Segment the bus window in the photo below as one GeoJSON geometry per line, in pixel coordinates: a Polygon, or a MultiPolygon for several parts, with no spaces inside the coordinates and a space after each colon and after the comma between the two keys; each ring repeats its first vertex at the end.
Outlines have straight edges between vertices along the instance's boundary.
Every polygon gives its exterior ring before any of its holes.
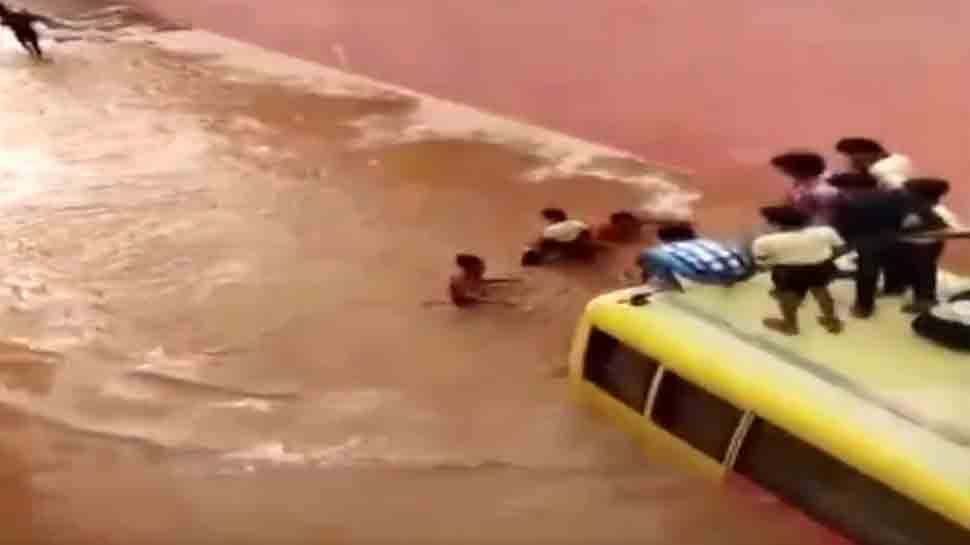
{"type": "Polygon", "coordinates": [[[659,368],[657,361],[632,349],[608,334],[594,327],[591,331],[584,359],[584,378],[597,386],[613,397],[639,413],[643,412],[651,381],[659,368]]]}
{"type": "Polygon", "coordinates": [[[723,400],[690,383],[668,369],[663,376],[652,412],[652,417],[658,425],[718,461],[722,461],[743,415],[742,411],[723,400]]]}
{"type": "Polygon", "coordinates": [[[895,491],[779,428],[758,418],[749,430],[734,467],[734,471],[861,545],[954,545],[970,543],[970,532],[936,513],[899,494],[895,491]]]}

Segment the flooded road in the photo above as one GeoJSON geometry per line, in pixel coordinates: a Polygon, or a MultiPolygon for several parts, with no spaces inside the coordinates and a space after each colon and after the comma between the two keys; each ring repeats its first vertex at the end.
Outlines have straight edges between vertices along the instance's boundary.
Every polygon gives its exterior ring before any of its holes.
{"type": "Polygon", "coordinates": [[[539,227],[536,210],[554,203],[592,218],[635,202],[660,207],[689,201],[679,174],[614,151],[196,32],[160,32],[120,11],[77,12],[51,2],[72,24],[52,32],[51,63],[31,63],[7,34],[0,34],[0,124],[4,138],[0,161],[0,227],[5,247],[0,256],[0,406],[0,446],[6,461],[0,506],[19,522],[4,530],[18,543],[503,543],[810,544],[773,505],[752,505],[645,460],[627,438],[568,401],[564,377],[565,353],[579,310],[592,295],[615,286],[630,252],[611,256],[592,269],[524,273],[527,310],[426,308],[424,301],[442,298],[455,251],[476,251],[498,272],[515,271],[521,246],[539,227]]]}

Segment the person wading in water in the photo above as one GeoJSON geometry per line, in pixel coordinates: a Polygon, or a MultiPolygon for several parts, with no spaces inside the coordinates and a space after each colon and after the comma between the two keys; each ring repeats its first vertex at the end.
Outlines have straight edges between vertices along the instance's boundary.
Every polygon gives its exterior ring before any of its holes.
{"type": "Polygon", "coordinates": [[[33,27],[33,24],[39,22],[47,22],[49,19],[43,16],[35,14],[26,10],[12,11],[4,4],[0,2],[0,25],[9,28],[23,48],[33,57],[39,59],[45,59],[39,44],[39,37],[36,31],[33,27]]]}

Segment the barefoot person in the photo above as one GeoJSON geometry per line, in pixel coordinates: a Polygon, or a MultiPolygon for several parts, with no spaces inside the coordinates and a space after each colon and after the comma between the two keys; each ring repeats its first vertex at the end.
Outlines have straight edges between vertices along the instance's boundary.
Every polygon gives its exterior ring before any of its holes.
{"type": "Polygon", "coordinates": [[[464,308],[481,304],[497,304],[507,306],[517,306],[512,302],[489,293],[489,286],[512,283],[518,280],[513,278],[485,278],[486,267],[484,260],[473,254],[457,254],[455,262],[459,270],[456,274],[452,275],[449,282],[449,296],[451,303],[460,308],[464,308]]]}
{"type": "Polygon", "coordinates": [[[792,206],[773,206],[760,209],[762,216],[770,223],[778,227],[780,232],[762,236],[756,239],[752,246],[754,258],[759,267],[769,268],[782,318],[764,318],[763,323],[767,328],[789,335],[799,334],[798,309],[810,291],[822,311],[818,321],[830,333],[841,333],[843,324],[836,314],[834,300],[828,288],[838,272],[833,259],[846,244],[833,228],[826,226],[809,226],[810,219],[792,206]]]}
{"type": "Polygon", "coordinates": [[[47,21],[47,18],[33,13],[26,10],[12,11],[5,5],[0,2],[0,26],[6,26],[13,32],[16,38],[23,48],[32,56],[38,59],[43,59],[43,53],[40,47],[38,34],[33,27],[34,23],[47,21]]]}

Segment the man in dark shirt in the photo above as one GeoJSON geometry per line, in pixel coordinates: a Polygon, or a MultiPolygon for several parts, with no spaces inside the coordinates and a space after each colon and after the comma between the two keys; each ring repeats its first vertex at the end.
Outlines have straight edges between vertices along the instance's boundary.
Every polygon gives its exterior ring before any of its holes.
{"type": "MultiPolygon", "coordinates": [[[[904,227],[904,222],[911,224],[914,229],[921,230],[934,228],[942,221],[933,211],[933,195],[940,196],[947,190],[941,188],[941,180],[920,179],[907,182],[902,189],[887,191],[865,191],[841,200],[835,207],[833,225],[844,239],[858,251],[858,259],[856,277],[856,300],[852,310],[854,316],[861,318],[869,318],[875,310],[875,296],[881,267],[886,265],[885,253],[897,248],[898,238],[904,227]]],[[[935,274],[938,255],[934,258],[928,250],[925,254],[911,253],[892,265],[892,274],[898,277],[905,276],[905,269],[913,270],[914,261],[923,276],[920,281],[926,290],[926,271],[932,262],[932,269],[935,274]]],[[[840,180],[832,180],[833,185],[840,186],[840,180]]],[[[851,185],[846,178],[841,184],[851,185]]]]}

